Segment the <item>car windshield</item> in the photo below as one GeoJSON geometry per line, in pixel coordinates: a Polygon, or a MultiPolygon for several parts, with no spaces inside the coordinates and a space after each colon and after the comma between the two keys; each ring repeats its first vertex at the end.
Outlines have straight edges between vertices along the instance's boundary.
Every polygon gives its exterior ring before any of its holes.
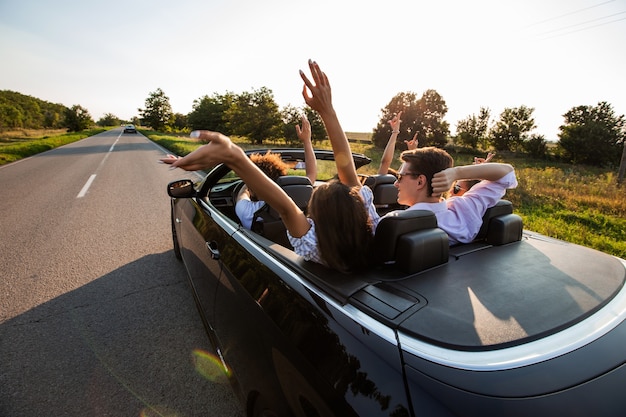
{"type": "MultiPolygon", "coordinates": [[[[321,160],[317,160],[317,181],[327,181],[336,177],[337,172],[334,161],[321,160]]],[[[289,169],[286,175],[306,176],[306,170],[303,162],[299,161],[286,161],[290,168],[289,169]]],[[[232,182],[241,178],[233,171],[231,170],[218,181],[218,183],[232,182]]]]}
{"type": "MultiPolygon", "coordinates": [[[[317,181],[328,181],[337,177],[337,170],[334,160],[326,159],[316,159],[317,171],[317,181]]],[[[290,167],[286,175],[306,176],[305,162],[302,160],[297,160],[289,159],[283,161],[290,167]]],[[[223,183],[235,181],[240,179],[238,175],[233,171],[229,171],[218,180],[217,183],[223,183]]],[[[366,165],[359,169],[359,171],[364,171],[366,165]]]]}

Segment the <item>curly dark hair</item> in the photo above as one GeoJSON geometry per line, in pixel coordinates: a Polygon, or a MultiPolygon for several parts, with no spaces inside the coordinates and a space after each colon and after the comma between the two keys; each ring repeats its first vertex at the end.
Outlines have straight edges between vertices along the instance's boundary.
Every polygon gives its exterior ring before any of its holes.
{"type": "Polygon", "coordinates": [[[254,164],[258,166],[268,177],[275,181],[281,176],[283,176],[287,174],[289,167],[282,159],[280,154],[269,151],[265,154],[255,153],[251,154],[250,158],[254,164]]]}

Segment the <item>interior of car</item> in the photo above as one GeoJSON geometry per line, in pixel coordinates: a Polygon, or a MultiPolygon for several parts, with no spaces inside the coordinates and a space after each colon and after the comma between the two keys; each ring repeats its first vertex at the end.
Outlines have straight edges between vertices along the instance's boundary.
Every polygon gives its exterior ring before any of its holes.
{"type": "MultiPolygon", "coordinates": [[[[414,274],[448,262],[451,253],[459,255],[478,250],[487,246],[498,246],[521,240],[523,228],[521,217],[513,213],[512,204],[506,200],[499,201],[497,205],[487,210],[483,218],[483,224],[474,242],[450,247],[446,233],[437,227],[437,221],[434,213],[424,210],[398,210],[405,208],[397,203],[397,189],[394,185],[395,176],[388,174],[381,175],[362,175],[362,182],[371,188],[374,196],[374,203],[380,216],[395,212],[381,220],[376,232],[375,243],[379,263],[393,268],[404,274],[414,274]]],[[[285,227],[277,212],[266,204],[255,215],[251,231],[287,249],[293,249],[288,241],[285,227]]],[[[221,182],[212,187],[209,194],[209,199],[213,205],[235,222],[239,223],[234,208],[238,194],[244,182],[230,174],[223,176],[229,181],[221,182]]],[[[306,211],[307,205],[315,186],[302,172],[291,172],[287,175],[279,178],[277,182],[302,210],[306,211]]]]}

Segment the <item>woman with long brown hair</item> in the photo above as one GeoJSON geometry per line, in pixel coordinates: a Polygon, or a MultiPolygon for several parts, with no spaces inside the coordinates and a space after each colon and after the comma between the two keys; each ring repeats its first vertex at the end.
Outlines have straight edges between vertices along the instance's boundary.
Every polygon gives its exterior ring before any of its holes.
{"type": "Polygon", "coordinates": [[[372,219],[377,218],[371,190],[365,186],[361,186],[347,138],[340,124],[332,104],[331,88],[327,77],[315,62],[309,61],[312,81],[300,70],[301,76],[304,82],[303,95],[306,103],[320,114],[332,145],[339,180],[320,185],[314,190],[309,204],[307,216],[275,182],[270,179],[245,155],[244,151],[223,134],[209,131],[193,131],[190,136],[208,143],[176,161],[165,158],[161,160],[186,170],[202,169],[224,163],[234,170],[247,185],[256,192],[258,198],[265,201],[279,213],[287,229],[290,242],[297,253],[306,259],[321,263],[344,273],[354,272],[368,267],[375,227],[372,219]]]}

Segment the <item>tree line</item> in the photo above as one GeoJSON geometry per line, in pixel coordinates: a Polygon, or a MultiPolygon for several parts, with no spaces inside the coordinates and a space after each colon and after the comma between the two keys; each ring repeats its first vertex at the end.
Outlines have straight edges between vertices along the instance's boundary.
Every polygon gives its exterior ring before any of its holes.
{"type": "MultiPolygon", "coordinates": [[[[68,107],[62,104],[57,104],[9,90],[0,90],[0,131],[19,129],[66,129],[71,132],[77,132],[90,128],[95,124],[88,110],[80,105],[75,105],[68,107]]],[[[120,124],[120,120],[109,114],[97,123],[101,126],[108,126],[120,124]]]]}
{"type": "MultiPolygon", "coordinates": [[[[393,97],[381,111],[381,117],[373,131],[372,140],[377,147],[382,148],[386,146],[391,130],[388,120],[401,111],[403,120],[396,144],[396,149],[403,149],[405,140],[411,140],[416,133],[421,146],[445,147],[451,144],[455,146],[466,147],[474,151],[507,151],[526,154],[535,158],[553,158],[567,162],[609,167],[619,166],[620,160],[626,152],[626,120],[624,115],[617,115],[609,103],[601,102],[594,106],[586,105],[573,107],[564,114],[564,122],[561,126],[558,141],[554,147],[549,147],[545,136],[533,133],[536,126],[533,116],[534,108],[523,105],[513,108],[505,108],[496,120],[492,120],[490,108],[480,107],[478,114],[472,114],[457,122],[455,136],[451,138],[449,122],[444,121],[448,108],[444,99],[436,90],[429,89],[420,96],[414,92],[402,92],[393,97]]],[[[299,108],[291,106],[279,108],[270,89],[264,87],[250,92],[206,95],[194,101],[192,111],[187,115],[173,113],[168,98],[160,88],[152,92],[146,100],[144,109],[138,109],[142,123],[156,130],[181,129],[208,129],[246,137],[254,144],[261,144],[266,140],[284,139],[286,143],[299,143],[293,126],[299,123],[301,114],[306,114],[312,125],[314,142],[327,139],[321,117],[307,107],[299,108]]]]}
{"type": "MultiPolygon", "coordinates": [[[[405,142],[417,134],[420,146],[446,147],[450,145],[468,148],[473,151],[507,151],[527,154],[536,158],[554,158],[567,162],[609,167],[620,166],[620,159],[626,159],[626,120],[624,115],[617,115],[609,103],[600,101],[596,106],[584,105],[573,107],[564,114],[564,122],[560,127],[556,146],[549,146],[546,138],[533,132],[536,127],[533,116],[534,108],[523,105],[505,109],[493,120],[489,107],[481,107],[478,112],[458,121],[456,125],[456,135],[451,137],[449,124],[445,119],[448,108],[444,99],[436,90],[428,89],[421,96],[411,91],[397,93],[381,111],[379,121],[373,129],[372,140],[377,147],[384,148],[391,133],[388,120],[401,111],[403,120],[396,144],[396,149],[404,149],[405,142]]],[[[312,124],[312,141],[317,142],[327,139],[320,116],[308,107],[278,106],[270,89],[263,87],[238,94],[229,92],[206,95],[194,100],[190,114],[174,113],[165,93],[159,87],[146,98],[144,108],[138,108],[139,117],[134,118],[131,122],[165,132],[205,129],[225,132],[229,134],[248,138],[252,144],[262,145],[264,141],[282,141],[295,145],[299,143],[294,126],[300,123],[300,116],[304,113],[312,124]]],[[[88,110],[79,105],[69,107],[48,102],[12,91],[0,91],[0,130],[20,128],[66,128],[71,131],[80,131],[93,126],[94,122],[88,110]]],[[[103,126],[114,126],[126,122],[107,112],[96,124],[103,126]]]]}
{"type": "Polygon", "coordinates": [[[626,120],[624,115],[617,115],[610,104],[606,102],[599,102],[596,106],[584,105],[574,107],[563,114],[564,122],[559,128],[558,141],[550,151],[546,137],[532,132],[536,127],[533,116],[534,108],[523,105],[512,108],[506,108],[500,113],[499,118],[492,120],[490,108],[482,106],[477,114],[472,114],[457,122],[455,136],[448,141],[450,136],[449,125],[444,119],[447,109],[445,101],[435,90],[427,90],[419,99],[414,92],[405,92],[397,94],[381,111],[382,117],[374,130],[373,139],[377,146],[383,147],[392,131],[387,121],[402,110],[402,122],[396,145],[399,149],[404,146],[404,141],[411,139],[417,134],[420,146],[433,146],[444,147],[449,143],[474,150],[487,151],[491,150],[523,153],[535,158],[552,158],[571,163],[608,167],[620,166],[620,159],[626,158],[626,120]]]}

